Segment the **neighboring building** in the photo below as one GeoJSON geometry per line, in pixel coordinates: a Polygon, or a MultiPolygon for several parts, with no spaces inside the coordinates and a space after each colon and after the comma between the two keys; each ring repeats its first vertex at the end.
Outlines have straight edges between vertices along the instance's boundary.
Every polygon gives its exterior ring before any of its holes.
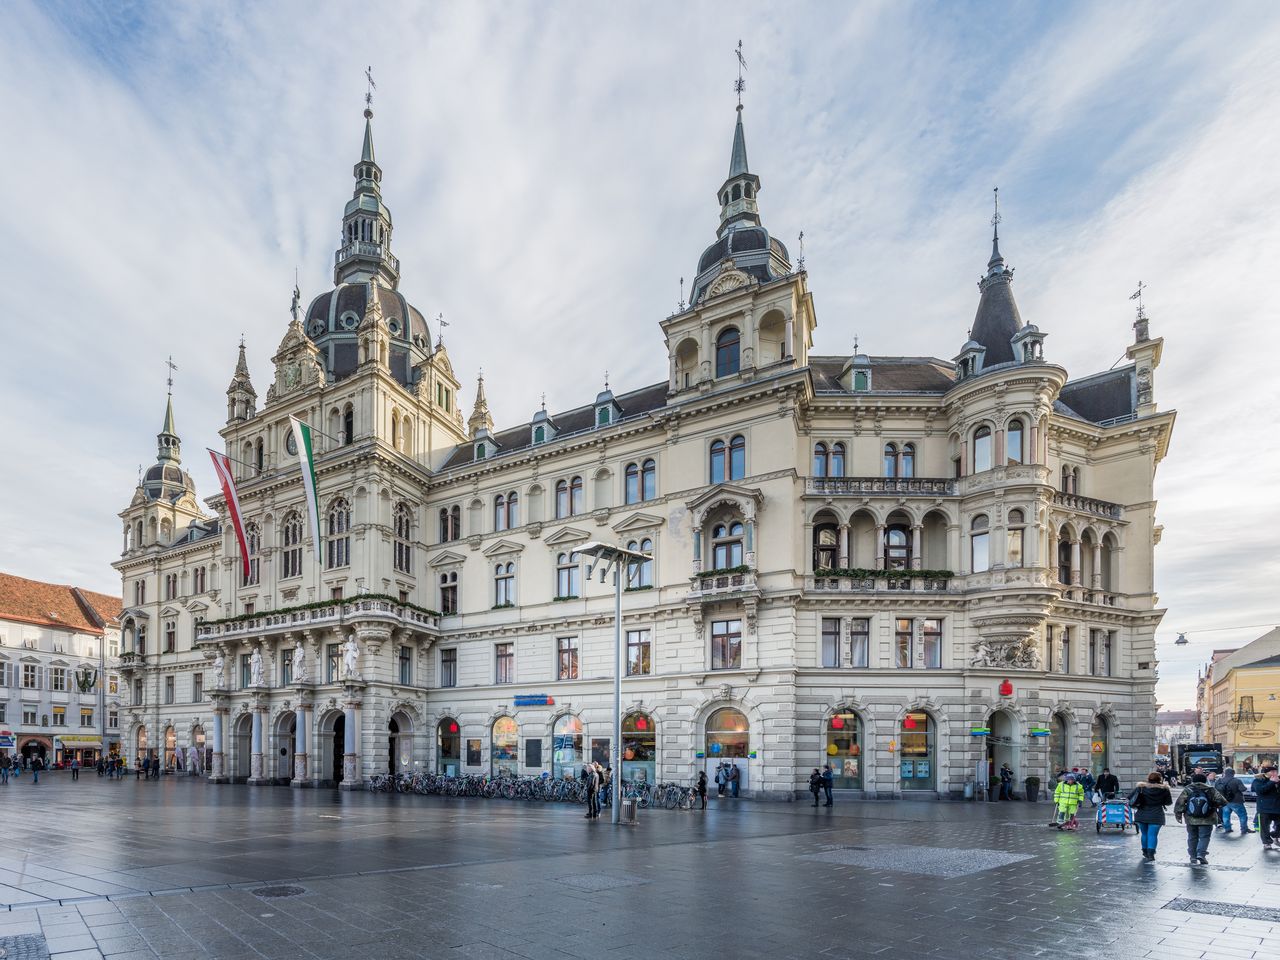
{"type": "Polygon", "coordinates": [[[1224,756],[1229,763],[1254,766],[1280,758],[1280,627],[1244,646],[1218,658],[1218,650],[1205,672],[1207,731],[1206,742],[1222,742],[1224,756]]]}
{"type": "MultiPolygon", "coordinates": [[[[1154,509],[1153,475],[1168,446],[1175,415],[1156,408],[1152,378],[1162,350],[1141,311],[1124,365],[1074,380],[1044,357],[1042,331],[1020,319],[1007,265],[994,241],[970,334],[955,360],[813,353],[817,316],[805,269],[762,224],[739,112],[715,241],[699,257],[689,305],[659,322],[668,348],[666,380],[616,394],[607,386],[589,403],[496,431],[481,382],[465,424],[453,365],[440,336],[403,296],[368,114],[331,289],[293,309],[261,408],[242,351],[228,393],[225,451],[236,460],[249,563],[247,578],[221,495],[208,499],[219,518],[203,517],[180,459],[170,405],[154,465],[124,512],[125,667],[137,699],[129,717],[129,744],[208,748],[215,779],[353,785],[386,769],[565,775],[590,756],[609,758],[614,654],[612,586],[591,580],[576,550],[590,540],[610,540],[653,556],[629,571],[622,607],[625,651],[623,775],[688,782],[697,768],[735,759],[747,794],[790,797],[822,761],[834,762],[838,786],[870,796],[960,794],[982,758],[1011,763],[1021,776],[1089,762],[1131,779],[1149,768],[1155,723],[1154,509]],[[308,520],[289,414],[315,425],[321,542],[308,520]]],[[[830,343],[853,340],[839,323],[830,343]]]]}
{"type": "Polygon", "coordinates": [[[1199,742],[1199,713],[1195,710],[1183,710],[1181,711],[1159,711],[1156,716],[1155,740],[1157,757],[1171,757],[1173,746],[1180,743],[1194,743],[1199,742]]]}
{"type": "MultiPolygon", "coordinates": [[[[1207,736],[1214,726],[1211,716],[1215,708],[1213,702],[1213,668],[1216,663],[1236,652],[1237,647],[1228,649],[1216,649],[1212,651],[1210,661],[1198,674],[1196,696],[1196,710],[1198,717],[1198,729],[1207,736]]],[[[1210,739],[1202,742],[1217,742],[1210,739]]]]}
{"type": "Polygon", "coordinates": [[[46,583],[0,573],[0,753],[17,754],[29,759],[38,756],[53,764],[77,757],[88,764],[101,754],[118,752],[121,702],[119,664],[121,599],[67,585],[46,583]]]}

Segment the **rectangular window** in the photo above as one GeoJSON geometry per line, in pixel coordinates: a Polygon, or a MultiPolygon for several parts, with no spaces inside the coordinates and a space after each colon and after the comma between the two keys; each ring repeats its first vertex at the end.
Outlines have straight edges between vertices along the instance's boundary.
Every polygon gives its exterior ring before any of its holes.
{"type": "Polygon", "coordinates": [[[579,672],[578,642],[576,637],[562,637],[557,639],[557,680],[578,680],[579,672]]]}
{"type": "Polygon", "coordinates": [[[60,727],[66,725],[66,706],[54,706],[52,709],[52,725],[60,727]]]}
{"type": "Polygon", "coordinates": [[[108,716],[108,729],[119,729],[119,715],[117,711],[109,711],[108,716]]]}
{"type": "Polygon", "coordinates": [[[629,630],[626,635],[627,649],[627,676],[649,675],[651,671],[651,642],[649,630],[629,630]]]}
{"type": "Polygon", "coordinates": [[[35,726],[37,723],[37,709],[33,706],[28,706],[24,705],[23,710],[23,724],[26,726],[35,726]]]}
{"type": "Polygon", "coordinates": [[[440,687],[456,687],[458,682],[457,665],[457,648],[443,649],[440,655],[440,687]]]}
{"type": "Polygon", "coordinates": [[[399,682],[402,685],[411,685],[412,681],[412,664],[411,647],[402,645],[398,651],[398,660],[399,682]]]}
{"type": "Polygon", "coordinates": [[[251,686],[252,678],[251,654],[244,653],[240,655],[240,687],[243,689],[251,686]]]}
{"type": "Polygon", "coordinates": [[[911,668],[914,662],[913,625],[913,620],[906,618],[897,618],[895,622],[895,666],[899,668],[911,668]]]}
{"type": "Polygon", "coordinates": [[[26,689],[38,689],[38,680],[37,667],[32,664],[22,664],[22,687],[26,689]]]}
{"type": "Polygon", "coordinates": [[[1022,567],[1024,552],[1024,528],[1020,527],[1008,530],[1007,553],[1009,567],[1022,567]]]}
{"type": "Polygon", "coordinates": [[[1108,677],[1113,676],[1116,631],[1104,631],[1103,640],[1103,675],[1108,677]]]}
{"type": "Polygon", "coordinates": [[[921,639],[924,662],[924,667],[930,669],[940,669],[942,665],[941,661],[942,643],[942,619],[925,618],[923,622],[921,639]]]}
{"type": "Polygon", "coordinates": [[[58,692],[65,692],[67,689],[67,668],[61,667],[50,667],[51,683],[51,690],[58,692]]]}
{"type": "Polygon", "coordinates": [[[835,668],[840,666],[840,646],[841,620],[834,618],[823,618],[821,622],[821,665],[826,668],[835,668]]]}
{"type": "Polygon", "coordinates": [[[173,704],[175,701],[175,678],[172,676],[166,676],[164,680],[164,704],[173,704]]]}
{"type": "Polygon", "coordinates": [[[142,679],[135,679],[133,685],[133,690],[132,705],[142,705],[144,701],[144,688],[142,679]]]}
{"type": "Polygon", "coordinates": [[[1088,643],[1088,673],[1095,676],[1100,674],[1099,651],[1099,631],[1095,629],[1090,629],[1088,643]]]}
{"type": "Polygon", "coordinates": [[[331,600],[339,600],[343,599],[343,586],[335,586],[331,588],[331,600]]]}
{"type": "Polygon", "coordinates": [[[7,706],[4,702],[0,702],[0,723],[7,723],[7,706]]]}
{"type": "Polygon", "coordinates": [[[339,681],[340,675],[340,644],[328,644],[326,647],[326,682],[331,684],[339,681]]]}
{"type": "Polygon", "coordinates": [[[192,702],[197,703],[203,702],[203,689],[204,675],[200,673],[193,674],[193,691],[192,702]]]}
{"type": "Polygon", "coordinates": [[[741,667],[741,620],[717,621],[712,623],[712,669],[737,669],[741,667]]]}
{"type": "Polygon", "coordinates": [[[1063,627],[1061,637],[1061,672],[1064,674],[1072,674],[1071,657],[1072,652],[1071,635],[1071,627],[1063,627]]]}
{"type": "Polygon", "coordinates": [[[120,650],[120,641],[118,636],[113,635],[109,638],[108,645],[108,656],[113,657],[119,656],[120,650]]]}
{"type": "Polygon", "coordinates": [[[253,615],[255,612],[255,601],[246,601],[243,606],[243,611],[244,615],[253,615]]]}
{"type": "Polygon", "coordinates": [[[1045,669],[1050,672],[1056,671],[1057,666],[1054,632],[1054,627],[1050,624],[1046,624],[1045,631],[1045,669]]]}
{"type": "Polygon", "coordinates": [[[457,572],[447,574],[441,574],[440,601],[440,608],[442,615],[455,615],[458,611],[458,593],[457,572]]]}
{"type": "Polygon", "coordinates": [[[281,686],[289,686],[293,681],[293,662],[294,650],[291,648],[282,650],[280,658],[281,673],[280,680],[281,686]]]}
{"type": "Polygon", "coordinates": [[[90,708],[81,708],[80,713],[80,723],[81,727],[92,727],[94,724],[94,711],[90,708]]]}
{"type": "Polygon", "coordinates": [[[851,653],[851,666],[855,668],[867,668],[869,664],[869,638],[870,622],[869,618],[854,618],[851,622],[851,635],[850,639],[851,653]]]}
{"type": "Polygon", "coordinates": [[[514,643],[507,642],[495,644],[495,683],[502,684],[514,683],[515,679],[514,662],[514,643]]]}

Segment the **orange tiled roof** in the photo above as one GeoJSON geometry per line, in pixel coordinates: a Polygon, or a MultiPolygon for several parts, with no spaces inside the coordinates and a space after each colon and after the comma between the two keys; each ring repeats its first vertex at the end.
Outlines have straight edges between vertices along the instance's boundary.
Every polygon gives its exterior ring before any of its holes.
{"type": "MultiPolygon", "coordinates": [[[[71,586],[47,583],[0,573],[0,618],[51,626],[59,626],[77,631],[101,634],[102,630],[81,605],[71,586]]],[[[121,600],[103,595],[82,591],[100,617],[110,623],[114,623],[122,607],[121,600]]]]}
{"type": "Polygon", "coordinates": [[[79,595],[89,603],[100,618],[109,626],[118,626],[120,615],[122,611],[122,598],[99,593],[82,588],[76,588],[79,595]]]}

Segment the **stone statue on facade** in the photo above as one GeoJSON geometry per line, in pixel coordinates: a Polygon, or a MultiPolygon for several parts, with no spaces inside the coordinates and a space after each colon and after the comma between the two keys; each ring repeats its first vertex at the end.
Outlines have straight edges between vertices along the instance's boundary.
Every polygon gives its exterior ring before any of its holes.
{"type": "Polygon", "coordinates": [[[293,678],[295,683],[303,683],[308,682],[309,678],[308,671],[308,655],[305,647],[301,642],[294,648],[292,661],[293,671],[293,678]]]}
{"type": "Polygon", "coordinates": [[[360,653],[360,648],[356,639],[353,635],[348,637],[343,647],[344,679],[361,680],[358,668],[360,653]]]}
{"type": "Polygon", "coordinates": [[[265,684],[264,677],[263,661],[260,647],[255,647],[250,659],[250,664],[251,686],[261,686],[265,684]]]}
{"type": "Polygon", "coordinates": [[[1033,638],[1029,636],[1019,640],[1004,644],[995,644],[984,638],[979,639],[974,648],[975,652],[970,665],[976,667],[987,667],[1025,669],[1039,669],[1041,662],[1039,647],[1033,638]]]}
{"type": "Polygon", "coordinates": [[[213,661],[214,683],[215,689],[220,690],[226,689],[225,667],[225,661],[222,653],[218,652],[215,656],[213,661]]]}

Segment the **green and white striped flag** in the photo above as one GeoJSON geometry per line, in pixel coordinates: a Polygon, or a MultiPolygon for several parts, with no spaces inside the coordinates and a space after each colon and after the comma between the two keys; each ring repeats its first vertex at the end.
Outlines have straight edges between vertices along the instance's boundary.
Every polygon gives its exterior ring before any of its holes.
{"type": "Polygon", "coordinates": [[[292,416],[289,417],[297,449],[305,493],[307,512],[314,543],[317,563],[322,563],[322,537],[319,520],[317,488],[314,467],[313,438],[311,427],[292,416]]]}

